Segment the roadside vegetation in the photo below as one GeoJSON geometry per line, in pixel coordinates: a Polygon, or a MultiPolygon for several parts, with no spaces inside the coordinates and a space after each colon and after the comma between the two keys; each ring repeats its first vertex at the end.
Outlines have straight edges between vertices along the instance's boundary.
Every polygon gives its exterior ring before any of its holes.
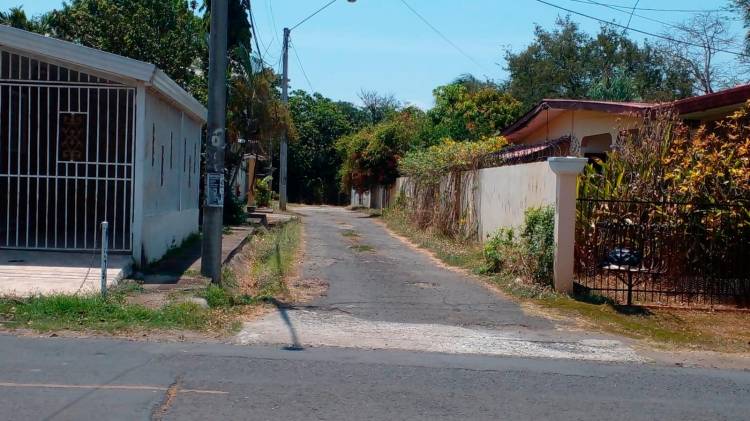
{"type": "Polygon", "coordinates": [[[746,352],[750,346],[750,318],[747,313],[635,307],[628,309],[602,297],[582,296],[570,296],[556,293],[551,287],[551,255],[547,246],[552,233],[548,208],[536,209],[527,213],[526,224],[519,232],[501,231],[483,246],[479,242],[458,239],[430,228],[416,229],[409,212],[402,206],[395,206],[382,212],[382,219],[391,230],[421,248],[428,251],[445,264],[462,269],[497,287],[523,304],[532,306],[547,314],[573,320],[585,326],[646,341],[658,347],[726,352],[746,352]]]}
{"type": "Polygon", "coordinates": [[[302,225],[298,220],[257,233],[230,267],[223,268],[223,286],[211,285],[205,288],[191,291],[173,291],[158,300],[149,300],[149,295],[155,295],[136,283],[126,283],[112,289],[105,299],[100,294],[35,296],[27,298],[11,297],[0,297],[0,328],[11,329],[29,329],[40,332],[69,331],[120,334],[128,334],[144,332],[166,332],[193,331],[213,336],[230,334],[238,329],[243,316],[256,313],[267,303],[285,299],[289,293],[285,282],[286,276],[294,269],[300,246],[302,225]]]}
{"type": "Polygon", "coordinates": [[[0,326],[10,329],[30,329],[42,332],[66,330],[114,333],[137,331],[169,330],[220,331],[228,328],[225,315],[203,308],[195,303],[184,301],[173,301],[161,308],[153,309],[140,305],[128,304],[127,296],[141,292],[138,284],[113,290],[105,299],[98,294],[84,295],[61,295],[39,296],[27,298],[0,298],[0,326]]]}

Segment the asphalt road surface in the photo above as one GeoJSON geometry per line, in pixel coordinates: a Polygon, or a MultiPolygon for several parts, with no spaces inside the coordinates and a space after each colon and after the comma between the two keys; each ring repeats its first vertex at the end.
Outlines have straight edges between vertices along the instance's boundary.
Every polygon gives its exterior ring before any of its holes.
{"type": "Polygon", "coordinates": [[[21,338],[0,335],[0,420],[140,420],[144,419],[195,420],[231,419],[236,420],[401,420],[593,419],[622,420],[735,420],[746,419],[750,413],[750,372],[677,368],[638,363],[601,363],[586,361],[440,354],[436,353],[318,348],[287,352],[276,347],[201,344],[158,344],[95,339],[21,338]]]}
{"type": "Polygon", "coordinates": [[[477,279],[446,268],[424,253],[395,238],[376,220],[364,214],[334,207],[304,207],[296,209],[305,220],[306,250],[301,277],[329,284],[326,295],[307,304],[287,308],[246,325],[236,340],[241,344],[284,344],[296,346],[328,346],[369,349],[392,349],[416,351],[531,357],[573,358],[603,361],[636,361],[640,359],[622,340],[604,335],[562,329],[558,324],[542,317],[525,314],[517,303],[491,291],[477,279]]]}
{"type": "Polygon", "coordinates": [[[750,412],[750,371],[689,368],[648,361],[622,339],[572,330],[554,321],[525,313],[515,302],[492,292],[474,279],[441,267],[424,254],[391,237],[381,225],[361,214],[337,208],[301,207],[306,226],[306,255],[301,276],[329,284],[328,293],[310,303],[281,306],[279,311],[245,325],[239,335],[228,344],[162,343],[99,339],[0,336],[0,420],[120,420],[156,419],[177,420],[240,419],[254,420],[303,419],[360,420],[579,419],[638,420],[747,419],[750,412]]]}

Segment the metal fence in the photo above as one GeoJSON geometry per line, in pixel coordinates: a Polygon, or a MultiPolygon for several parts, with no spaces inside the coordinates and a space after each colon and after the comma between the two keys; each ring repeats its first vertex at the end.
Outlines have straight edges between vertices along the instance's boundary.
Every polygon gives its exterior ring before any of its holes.
{"type": "Polygon", "coordinates": [[[750,228],[747,224],[747,210],[750,203],[708,204],[603,200],[583,198],[578,200],[575,259],[578,292],[604,296],[622,304],[695,305],[730,305],[743,307],[750,305],[750,228]]]}
{"type": "Polygon", "coordinates": [[[486,168],[515,165],[536,162],[545,161],[550,157],[566,156],[570,153],[571,140],[569,136],[565,136],[560,138],[537,144],[525,145],[527,144],[514,145],[505,147],[496,152],[490,153],[483,157],[481,164],[481,168],[486,168]]]}

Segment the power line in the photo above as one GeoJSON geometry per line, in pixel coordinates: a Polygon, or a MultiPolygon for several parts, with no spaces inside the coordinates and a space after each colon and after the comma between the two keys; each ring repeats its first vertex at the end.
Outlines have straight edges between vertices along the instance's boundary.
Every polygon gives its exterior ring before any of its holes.
{"type": "Polygon", "coordinates": [[[275,16],[272,4],[272,0],[268,0],[266,4],[270,15],[273,28],[273,33],[274,39],[277,43],[278,41],[278,35],[277,37],[278,28],[276,23],[275,16]]]}
{"type": "MultiPolygon", "coordinates": [[[[614,22],[608,21],[561,6],[549,2],[544,0],[535,0],[538,2],[561,10],[606,24],[630,30],[634,32],[653,37],[663,39],[668,41],[682,44],[700,48],[704,48],[702,45],[657,34],[633,28],[629,28],[624,25],[614,22]]],[[[718,48],[714,48],[713,51],[725,53],[741,57],[750,57],[748,55],[734,51],[718,48]]]]}
{"type": "Polygon", "coordinates": [[[250,21],[252,29],[252,35],[254,39],[258,51],[257,53],[262,67],[265,62],[263,59],[261,51],[257,27],[255,22],[253,10],[252,5],[249,8],[249,13],[250,21]]]}
{"type": "MultiPolygon", "coordinates": [[[[596,3],[596,4],[613,8],[617,8],[619,10],[627,12],[627,10],[651,11],[658,12],[665,12],[688,13],[703,13],[720,12],[724,12],[728,10],[724,9],[671,9],[632,7],[632,8],[628,6],[609,3],[596,3]]],[[[569,0],[571,1],[584,2],[577,0],[569,0]]]]}
{"type": "Polygon", "coordinates": [[[627,31],[627,28],[629,28],[630,25],[635,11],[640,1],[641,0],[636,0],[635,4],[634,5],[631,10],[628,21],[626,27],[626,29],[623,31],[627,31]]]}
{"type": "Polygon", "coordinates": [[[290,43],[295,56],[298,63],[306,81],[311,90],[311,94],[315,92],[315,90],[305,70],[296,48],[293,43],[290,43]]]}
{"type": "Polygon", "coordinates": [[[433,31],[443,39],[447,43],[469,60],[481,68],[485,71],[488,71],[485,67],[455,43],[453,42],[437,28],[432,24],[423,16],[417,11],[408,3],[404,0],[400,0],[408,9],[424,23],[433,31]]]}
{"type": "Polygon", "coordinates": [[[597,1],[591,0],[568,0],[570,1],[590,5],[595,5],[607,8],[621,13],[630,14],[633,16],[656,23],[660,24],[664,26],[671,27],[677,29],[683,29],[676,25],[636,13],[632,13],[606,3],[602,3],[597,1]]]}
{"type": "Polygon", "coordinates": [[[338,0],[331,0],[323,6],[318,9],[313,13],[295,25],[290,28],[290,30],[294,30],[295,29],[316,15],[337,1],[338,0]]]}

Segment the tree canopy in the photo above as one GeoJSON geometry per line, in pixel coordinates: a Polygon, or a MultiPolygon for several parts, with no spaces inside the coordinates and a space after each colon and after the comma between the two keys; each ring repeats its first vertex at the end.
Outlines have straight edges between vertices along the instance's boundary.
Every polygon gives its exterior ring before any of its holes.
{"type": "Polygon", "coordinates": [[[601,27],[595,38],[582,31],[577,24],[568,18],[560,18],[551,31],[536,25],[534,41],[522,52],[506,52],[507,69],[510,73],[508,83],[509,93],[523,103],[524,108],[528,109],[543,98],[587,98],[594,84],[611,81],[618,71],[631,80],[637,97],[643,100],[669,100],[693,95],[693,79],[686,64],[671,59],[670,54],[659,47],[646,42],[642,46],[631,40],[623,33],[605,25],[601,27]]]}
{"type": "Polygon", "coordinates": [[[69,3],[64,3],[61,9],[52,11],[48,16],[53,36],[84,45],[132,58],[153,63],[186,89],[195,83],[196,76],[201,67],[200,59],[208,55],[203,21],[196,14],[197,3],[183,0],[73,0],[69,3]]]}
{"type": "Polygon", "coordinates": [[[522,112],[522,104],[496,84],[490,81],[482,81],[470,76],[464,75],[448,85],[437,87],[433,92],[435,106],[427,112],[429,124],[424,135],[427,145],[433,145],[446,138],[462,141],[466,140],[473,141],[481,138],[493,135],[514,121],[522,112]]]}
{"type": "Polygon", "coordinates": [[[336,203],[339,192],[338,179],[338,170],[341,165],[341,159],[335,147],[336,140],[352,133],[362,127],[369,121],[366,112],[350,103],[344,102],[336,102],[317,93],[312,95],[298,89],[290,94],[289,107],[298,138],[290,144],[289,153],[288,194],[290,200],[312,203],[336,203]]]}
{"type": "Polygon", "coordinates": [[[387,185],[393,183],[398,176],[398,161],[405,153],[411,149],[421,130],[425,116],[421,110],[410,107],[393,114],[391,117],[376,124],[367,126],[357,132],[336,140],[336,147],[342,159],[342,163],[339,173],[342,190],[347,191],[351,188],[361,192],[369,189],[377,185],[387,185]]]}

